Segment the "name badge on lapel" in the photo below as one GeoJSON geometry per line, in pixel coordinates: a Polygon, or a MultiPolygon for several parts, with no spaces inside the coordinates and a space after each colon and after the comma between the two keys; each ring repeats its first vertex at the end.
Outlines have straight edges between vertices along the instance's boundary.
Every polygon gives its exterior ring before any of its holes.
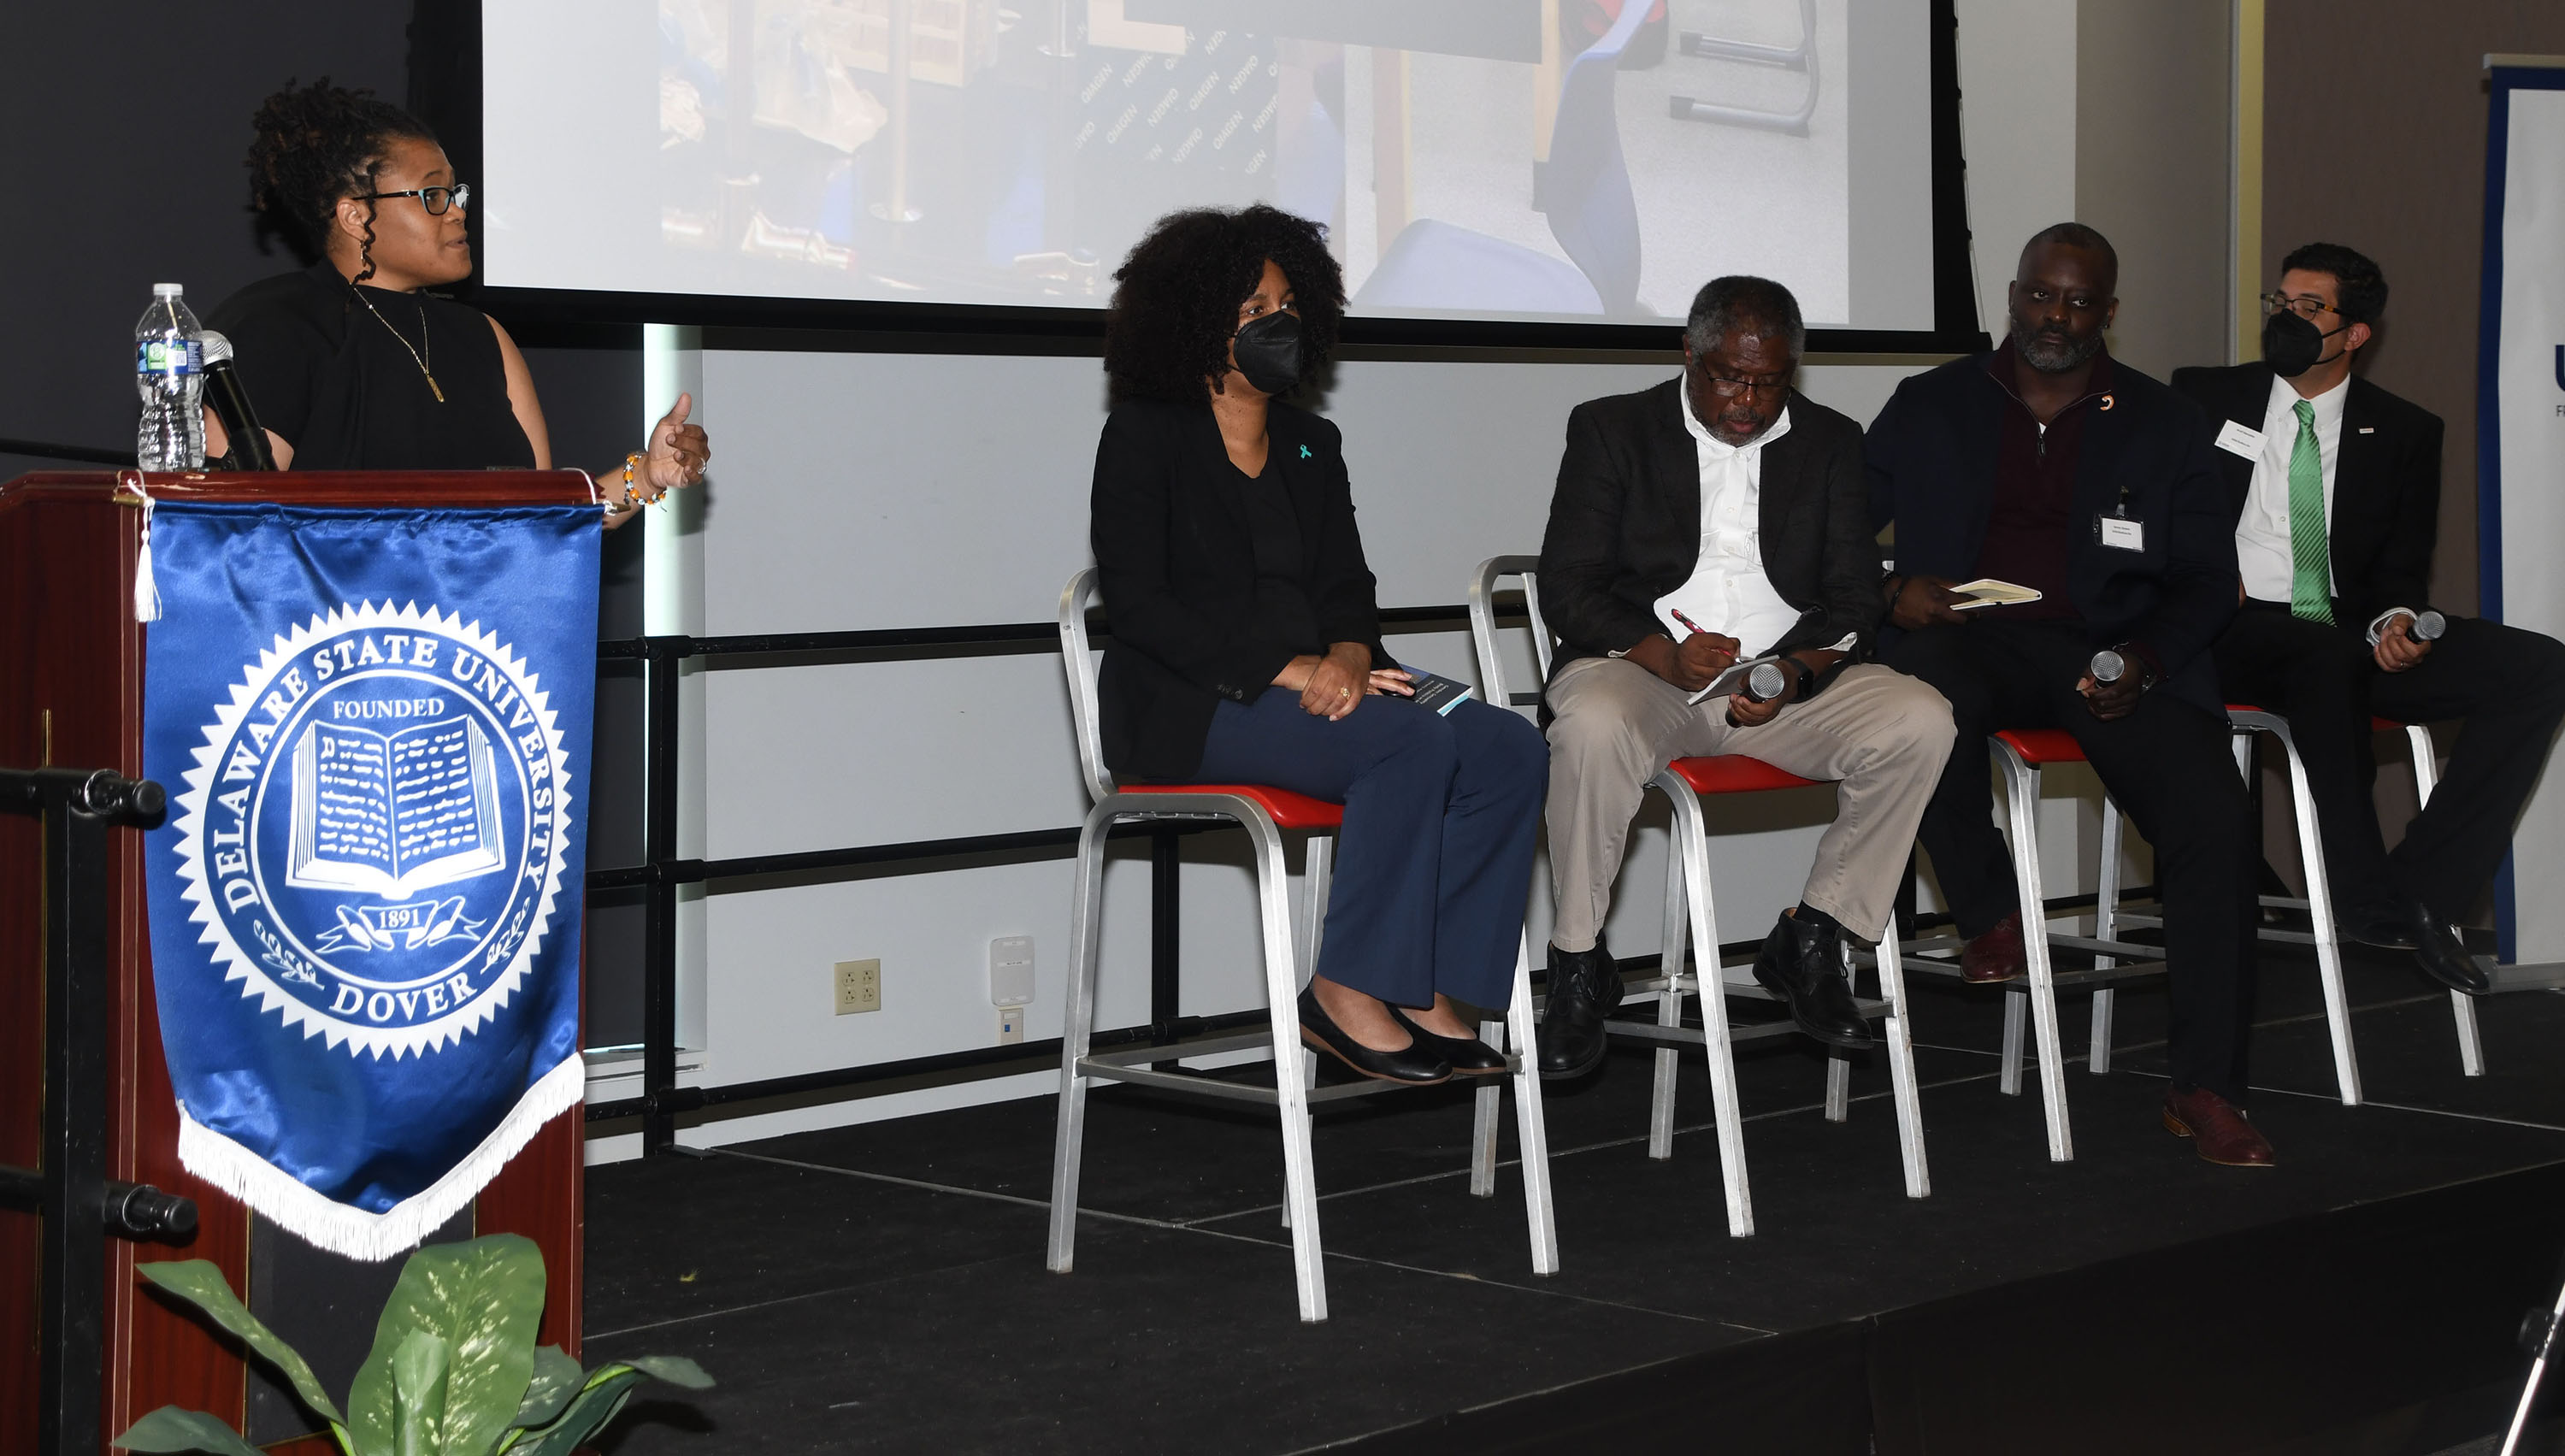
{"type": "Polygon", "coordinates": [[[2116,515],[2097,516],[2095,524],[2097,542],[2104,547],[2138,553],[2145,551],[2143,521],[2116,515]]]}
{"type": "Polygon", "coordinates": [[[2233,420],[2226,420],[2215,438],[2216,447],[2248,460],[2259,459],[2263,442],[2263,431],[2233,420]]]}

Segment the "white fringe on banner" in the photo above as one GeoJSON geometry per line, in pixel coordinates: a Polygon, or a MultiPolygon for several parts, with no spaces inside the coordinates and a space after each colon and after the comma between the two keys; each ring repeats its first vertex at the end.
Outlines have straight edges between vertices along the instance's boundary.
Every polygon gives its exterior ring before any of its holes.
{"type": "Polygon", "coordinates": [[[433,1184],[378,1215],[340,1203],[314,1190],[225,1135],[199,1124],[181,1103],[178,1154],[187,1171],[236,1198],[264,1218],[319,1248],[360,1261],[379,1262],[414,1249],[471,1201],[548,1121],[583,1100],[586,1072],[583,1058],[575,1053],[536,1084],[480,1145],[433,1184]]]}
{"type": "Polygon", "coordinates": [[[119,471],[118,490],[128,492],[139,502],[140,516],[133,588],[134,620],[147,623],[161,618],[161,600],[157,589],[152,556],[151,527],[154,502],[145,491],[141,471],[119,471]]]}

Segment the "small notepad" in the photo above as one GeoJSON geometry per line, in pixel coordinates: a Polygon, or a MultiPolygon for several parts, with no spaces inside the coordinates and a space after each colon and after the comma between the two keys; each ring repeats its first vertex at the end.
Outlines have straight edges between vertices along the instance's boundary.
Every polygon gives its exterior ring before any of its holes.
{"type": "Polygon", "coordinates": [[[1981,579],[1953,587],[1954,592],[1974,600],[1953,605],[1952,609],[1964,611],[1988,607],[2026,604],[2042,600],[2043,594],[2035,590],[1991,579],[1981,579]]]}

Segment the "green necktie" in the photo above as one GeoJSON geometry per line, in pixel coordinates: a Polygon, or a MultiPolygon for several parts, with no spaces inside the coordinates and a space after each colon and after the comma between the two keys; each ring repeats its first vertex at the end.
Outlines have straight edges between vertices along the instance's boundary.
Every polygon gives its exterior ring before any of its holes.
{"type": "Polygon", "coordinates": [[[2334,624],[2329,590],[2329,557],[2320,447],[2315,431],[2312,404],[2302,399],[2293,406],[2299,424],[2289,464],[2289,515],[2293,568],[2291,609],[2294,616],[2321,623],[2334,624]]]}

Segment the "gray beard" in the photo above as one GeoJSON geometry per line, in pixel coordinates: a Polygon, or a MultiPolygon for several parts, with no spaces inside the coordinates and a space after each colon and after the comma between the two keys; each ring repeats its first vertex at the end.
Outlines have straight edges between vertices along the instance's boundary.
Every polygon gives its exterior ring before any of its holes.
{"type": "Polygon", "coordinates": [[[2037,371],[2053,374],[2069,371],[2093,358],[2102,349],[2103,339],[2098,333],[2079,343],[2058,344],[2039,340],[2034,331],[2025,331],[2016,323],[2011,329],[2010,337],[2019,358],[2037,371]]]}

